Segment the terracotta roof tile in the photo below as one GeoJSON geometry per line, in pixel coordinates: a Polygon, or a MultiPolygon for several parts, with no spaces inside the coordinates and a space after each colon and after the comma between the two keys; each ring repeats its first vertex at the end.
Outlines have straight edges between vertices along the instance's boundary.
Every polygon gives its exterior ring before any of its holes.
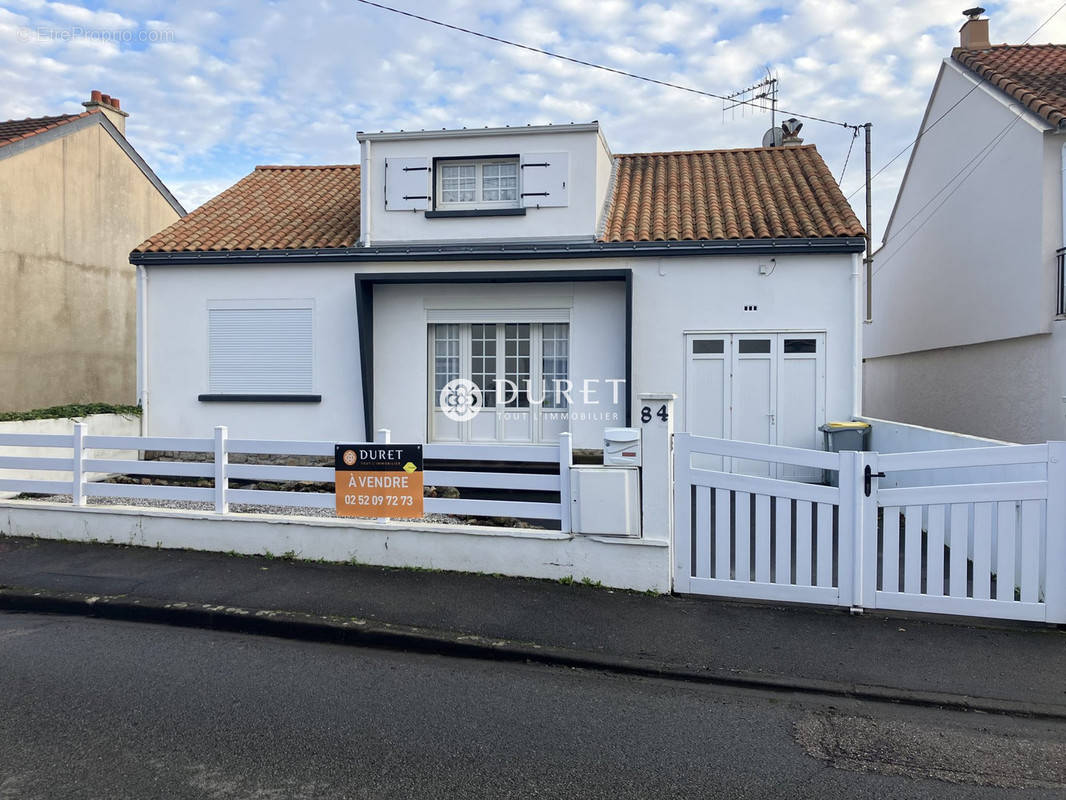
{"type": "MultiPolygon", "coordinates": [[[[814,146],[796,147],[622,155],[616,156],[614,187],[601,240],[611,242],[719,239],[862,237],[863,229],[814,146]]],[[[359,239],[359,165],[297,167],[277,166],[257,167],[254,172],[138,247],[134,252],[172,252],[335,248],[355,246],[359,239]]]]}
{"type": "Polygon", "coordinates": [[[242,180],[137,247],[134,252],[161,252],[335,248],[354,246],[359,238],[360,212],[359,165],[330,165],[326,166],[259,166],[242,180]]]}
{"type": "Polygon", "coordinates": [[[0,121],[0,147],[29,138],[35,135],[87,116],[93,113],[100,113],[100,109],[91,109],[79,114],[69,114],[31,118],[16,120],[0,121]]]}
{"type": "Polygon", "coordinates": [[[609,242],[721,239],[806,238],[863,236],[863,228],[814,146],[683,152],[616,155],[614,187],[601,240],[609,242]]]}
{"type": "Polygon", "coordinates": [[[952,58],[994,85],[1054,126],[1062,128],[1066,127],[1066,45],[1047,44],[1043,45],[996,45],[986,50],[969,50],[954,48],[952,58]]]}

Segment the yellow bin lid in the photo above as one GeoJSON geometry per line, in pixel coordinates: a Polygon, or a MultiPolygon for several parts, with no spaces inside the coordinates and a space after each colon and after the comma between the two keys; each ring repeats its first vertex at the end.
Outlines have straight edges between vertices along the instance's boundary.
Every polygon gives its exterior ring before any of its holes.
{"type": "Polygon", "coordinates": [[[828,422],[824,427],[832,429],[866,429],[871,427],[869,423],[855,421],[850,422],[828,422]]]}

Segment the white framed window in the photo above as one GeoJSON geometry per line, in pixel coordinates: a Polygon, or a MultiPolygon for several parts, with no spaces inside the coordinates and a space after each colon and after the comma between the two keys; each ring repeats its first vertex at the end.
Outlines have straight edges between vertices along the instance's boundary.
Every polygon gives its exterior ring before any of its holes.
{"type": "Polygon", "coordinates": [[[517,157],[465,160],[440,159],[437,163],[436,209],[510,208],[519,206],[519,161],[517,157]]]}
{"type": "Polygon", "coordinates": [[[208,308],[208,392],[213,395],[309,395],[314,393],[314,373],[313,301],[212,301],[208,308]]]}
{"type": "Polygon", "coordinates": [[[569,322],[480,322],[460,323],[440,322],[428,324],[428,333],[431,358],[429,400],[431,441],[555,441],[560,431],[567,428],[565,413],[571,388],[569,377],[569,322]],[[456,378],[470,380],[482,390],[482,409],[473,421],[460,423],[447,420],[440,405],[440,391],[447,382],[456,378]]]}

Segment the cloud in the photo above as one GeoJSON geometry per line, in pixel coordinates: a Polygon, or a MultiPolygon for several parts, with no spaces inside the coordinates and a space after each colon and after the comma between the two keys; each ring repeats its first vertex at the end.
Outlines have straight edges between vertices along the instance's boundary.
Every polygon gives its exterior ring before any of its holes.
{"type": "MultiPolygon", "coordinates": [[[[206,0],[111,0],[107,2],[8,0],[0,11],[0,118],[78,111],[92,88],[118,95],[130,114],[127,131],[132,142],[189,208],[263,163],[350,163],[359,160],[355,131],[600,120],[615,152],[755,146],[771,123],[768,114],[743,107],[726,112],[722,102],[567,63],[368,7],[351,0],[238,0],[224,5],[206,0]],[[125,32],[125,38],[25,36],[41,28],[62,31],[78,28],[125,32]]],[[[542,0],[395,0],[407,10],[575,57],[724,95],[751,85],[771,71],[780,78],[779,109],[849,123],[872,122],[875,169],[913,139],[937,71],[958,38],[959,5],[948,0],[909,0],[890,4],[868,0],[799,0],[787,6],[763,0],[542,0]]],[[[1060,0],[1006,0],[990,7],[992,40],[1020,42],[1057,8],[1060,0]]],[[[850,129],[806,119],[802,135],[817,146],[834,174],[839,176],[853,138],[850,129]]],[[[875,181],[875,236],[886,219],[907,159],[900,158],[875,181]]],[[[852,151],[843,183],[848,194],[862,188],[862,139],[852,151]]],[[[1066,41],[1066,11],[1041,30],[1034,41],[1066,41]]]]}

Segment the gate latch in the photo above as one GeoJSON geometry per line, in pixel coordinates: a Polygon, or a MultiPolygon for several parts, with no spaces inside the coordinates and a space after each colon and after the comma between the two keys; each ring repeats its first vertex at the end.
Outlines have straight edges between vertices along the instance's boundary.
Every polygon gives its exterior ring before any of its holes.
{"type": "Polygon", "coordinates": [[[870,497],[872,489],[872,477],[882,478],[886,477],[886,473],[882,472],[873,473],[872,468],[866,464],[864,473],[865,493],[865,497],[870,497]]]}

